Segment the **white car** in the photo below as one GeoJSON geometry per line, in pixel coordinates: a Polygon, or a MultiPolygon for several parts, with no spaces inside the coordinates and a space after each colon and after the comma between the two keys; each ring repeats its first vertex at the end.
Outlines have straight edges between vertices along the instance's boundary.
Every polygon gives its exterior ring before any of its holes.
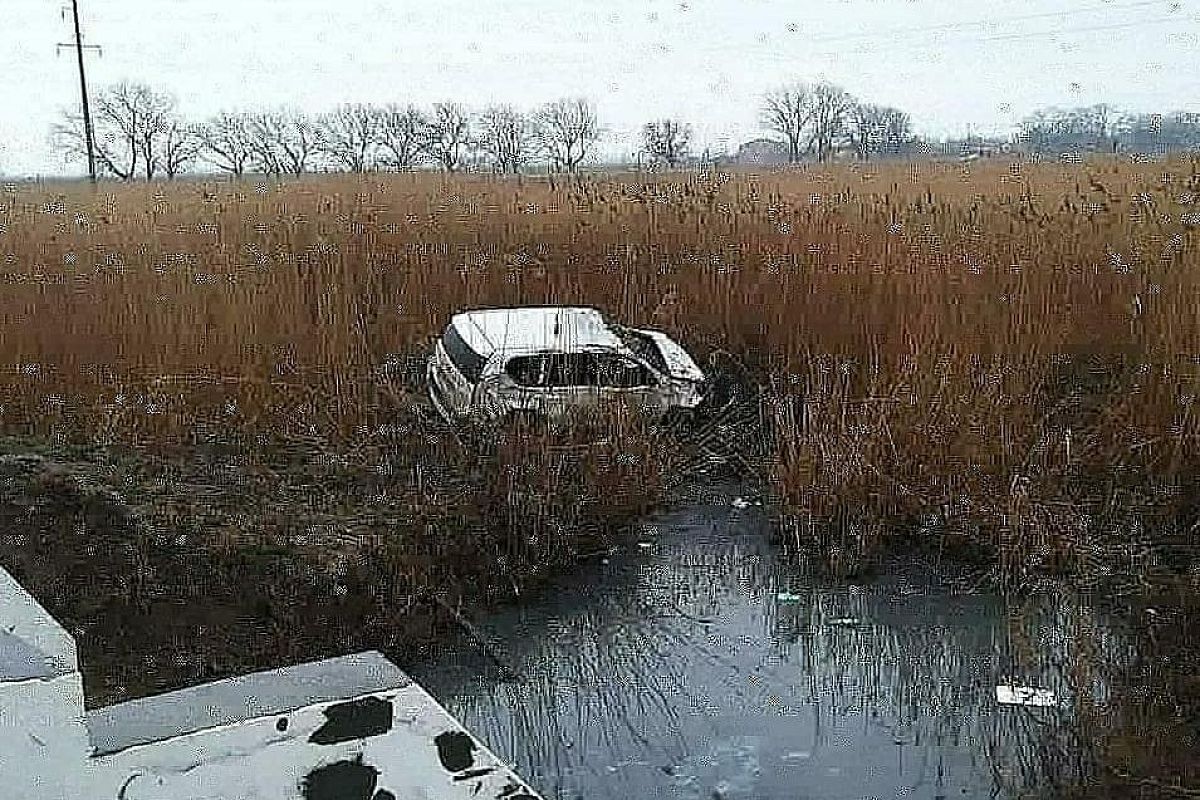
{"type": "Polygon", "coordinates": [[[658,419],[671,412],[694,410],[703,397],[705,375],[683,348],[662,332],[629,328],[608,322],[597,309],[574,307],[525,307],[470,311],[454,314],[428,360],[427,379],[430,397],[441,415],[449,421],[496,422],[525,417],[556,423],[587,408],[623,402],[658,419]]]}

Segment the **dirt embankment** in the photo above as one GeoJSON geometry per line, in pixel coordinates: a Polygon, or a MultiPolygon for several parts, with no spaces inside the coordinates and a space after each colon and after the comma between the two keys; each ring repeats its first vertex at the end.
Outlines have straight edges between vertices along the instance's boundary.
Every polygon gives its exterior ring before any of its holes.
{"type": "Polygon", "coordinates": [[[120,448],[53,447],[9,438],[0,449],[0,560],[77,638],[90,704],[103,704],[235,674],[369,648],[380,649],[403,665],[424,656],[446,630],[482,607],[511,599],[578,554],[605,548],[621,527],[656,503],[671,469],[653,448],[610,442],[581,451],[500,440],[474,454],[426,433],[417,438],[431,450],[423,456],[408,448],[389,448],[386,440],[340,456],[295,442],[202,448],[167,456],[120,448]]]}

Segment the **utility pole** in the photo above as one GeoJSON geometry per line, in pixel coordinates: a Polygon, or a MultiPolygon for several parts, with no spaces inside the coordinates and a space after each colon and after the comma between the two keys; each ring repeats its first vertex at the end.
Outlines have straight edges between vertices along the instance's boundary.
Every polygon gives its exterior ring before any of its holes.
{"type": "MultiPolygon", "coordinates": [[[[93,129],[91,119],[86,80],[83,53],[84,49],[94,49],[100,52],[100,47],[96,45],[83,45],[82,40],[78,8],[78,0],[71,0],[71,9],[73,18],[75,38],[74,43],[61,43],[56,46],[60,52],[62,47],[70,47],[76,49],[79,74],[84,130],[88,160],[89,176],[91,183],[95,184],[96,178],[93,129]]],[[[64,16],[67,9],[63,8],[64,16]]]]}

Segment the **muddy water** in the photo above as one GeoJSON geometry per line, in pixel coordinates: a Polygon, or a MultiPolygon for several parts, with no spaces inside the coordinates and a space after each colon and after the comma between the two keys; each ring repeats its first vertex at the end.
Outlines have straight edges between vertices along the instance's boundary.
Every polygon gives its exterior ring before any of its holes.
{"type": "Polygon", "coordinates": [[[549,798],[953,798],[1005,796],[1072,771],[1068,702],[1054,708],[998,705],[995,686],[1003,680],[1036,685],[1067,699],[1064,664],[1069,664],[1071,637],[1063,633],[1079,610],[1064,610],[1045,598],[1032,610],[1007,608],[999,597],[947,577],[945,570],[901,560],[886,577],[848,584],[802,577],[775,553],[761,508],[734,502],[734,492],[711,491],[647,523],[628,549],[594,561],[523,604],[478,621],[512,671],[507,673],[470,641],[451,642],[442,657],[411,672],[443,703],[549,798]]]}

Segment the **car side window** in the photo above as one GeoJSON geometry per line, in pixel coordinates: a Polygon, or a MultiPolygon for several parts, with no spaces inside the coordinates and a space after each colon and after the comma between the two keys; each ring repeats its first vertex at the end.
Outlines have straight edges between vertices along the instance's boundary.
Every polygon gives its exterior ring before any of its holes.
{"type": "Polygon", "coordinates": [[[547,357],[540,355],[532,356],[518,356],[509,360],[505,368],[506,374],[518,385],[529,387],[541,387],[546,385],[548,376],[547,363],[547,357]]]}
{"type": "Polygon", "coordinates": [[[634,388],[654,385],[653,375],[642,365],[636,362],[620,356],[610,355],[598,355],[593,358],[594,373],[592,383],[597,386],[615,388],[634,388]]]}
{"type": "Polygon", "coordinates": [[[575,353],[552,354],[549,358],[549,385],[557,387],[575,387],[589,385],[590,359],[589,354],[575,353]]]}
{"type": "Polygon", "coordinates": [[[585,387],[633,388],[655,385],[654,375],[642,365],[630,359],[618,355],[599,353],[552,353],[548,354],[513,357],[506,363],[505,372],[516,384],[527,387],[554,388],[585,387]]]}

